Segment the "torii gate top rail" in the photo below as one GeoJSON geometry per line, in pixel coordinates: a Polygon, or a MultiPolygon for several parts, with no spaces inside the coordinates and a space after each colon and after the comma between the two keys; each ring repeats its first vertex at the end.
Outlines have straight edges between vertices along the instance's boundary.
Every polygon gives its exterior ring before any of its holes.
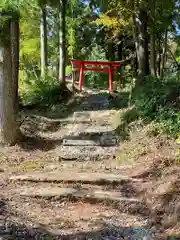
{"type": "Polygon", "coordinates": [[[115,72],[117,67],[118,67],[122,64],[119,62],[101,61],[92,61],[71,59],[71,63],[74,71],[78,71],[80,72],[79,79],[79,89],[82,90],[84,75],[84,71],[89,71],[104,72],[108,72],[109,74],[109,90],[111,93],[113,86],[112,87],[113,77],[113,72],[115,72]],[[100,67],[97,67],[98,66],[100,67]]]}

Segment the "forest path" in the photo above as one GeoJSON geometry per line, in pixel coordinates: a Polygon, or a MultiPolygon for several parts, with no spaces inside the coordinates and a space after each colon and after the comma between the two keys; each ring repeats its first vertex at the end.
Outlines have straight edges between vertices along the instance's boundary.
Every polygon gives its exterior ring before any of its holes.
{"type": "MultiPolygon", "coordinates": [[[[148,222],[149,208],[138,193],[138,188],[140,188],[141,180],[132,177],[126,174],[126,170],[124,166],[118,168],[118,164],[114,161],[119,145],[115,129],[111,121],[117,111],[110,109],[110,103],[108,94],[89,94],[85,96],[82,102],[68,119],[55,120],[51,119],[51,125],[54,121],[56,130],[49,132],[48,125],[42,130],[39,124],[39,131],[32,132],[48,142],[57,141],[52,150],[47,144],[47,153],[56,154],[56,161],[52,163],[46,160],[42,168],[32,169],[28,166],[24,173],[21,168],[14,174],[9,174],[7,182],[3,186],[1,191],[2,199],[2,205],[0,229],[5,239],[9,239],[10,235],[14,239],[89,239],[118,240],[129,239],[136,240],[151,240],[155,239],[149,227],[148,222]],[[64,127],[58,128],[57,122],[65,122],[64,127]],[[7,226],[4,229],[4,220],[7,226]]],[[[32,130],[33,125],[28,128],[32,130]]]]}

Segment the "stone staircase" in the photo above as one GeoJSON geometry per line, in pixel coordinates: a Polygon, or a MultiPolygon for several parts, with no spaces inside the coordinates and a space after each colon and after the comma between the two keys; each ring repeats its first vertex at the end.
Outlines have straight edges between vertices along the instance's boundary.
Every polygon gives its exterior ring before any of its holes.
{"type": "MultiPolygon", "coordinates": [[[[101,204],[97,206],[99,207],[103,204],[109,206],[115,206],[119,213],[120,219],[123,214],[135,214],[141,211],[145,208],[141,199],[136,192],[130,189],[137,189],[140,180],[128,177],[118,173],[99,171],[97,162],[106,159],[111,162],[115,156],[118,149],[118,138],[115,133],[115,129],[112,125],[111,120],[116,111],[112,110],[108,110],[109,102],[106,95],[92,95],[79,107],[78,111],[73,114],[73,127],[67,131],[67,135],[63,137],[62,145],[58,149],[58,154],[61,161],[59,164],[63,165],[70,161],[78,164],[74,168],[64,167],[50,170],[46,169],[39,171],[33,171],[21,174],[16,174],[9,177],[9,181],[17,187],[10,187],[13,197],[26,198],[25,202],[32,201],[28,199],[45,199],[46,201],[71,202],[76,202],[81,201],[83,205],[86,202],[93,204],[101,204]],[[89,163],[93,162],[90,168],[86,166],[82,168],[78,167],[80,161],[89,163]]],[[[64,237],[61,233],[59,238],[52,239],[88,239],[121,240],[125,239],[136,240],[151,240],[155,239],[150,232],[145,226],[144,221],[142,218],[143,226],[140,230],[136,231],[132,225],[128,227],[125,232],[123,227],[116,228],[116,234],[112,233],[108,234],[103,233],[99,233],[89,238],[85,232],[82,237],[64,237]]],[[[128,221],[128,216],[126,220],[128,221]]]]}
{"type": "Polygon", "coordinates": [[[117,113],[115,110],[108,110],[109,102],[107,96],[99,95],[93,95],[82,103],[78,111],[74,113],[73,120],[73,127],[68,131],[67,136],[63,138],[63,143],[59,150],[59,156],[65,159],[85,159],[83,160],[92,159],[107,158],[115,156],[118,145],[118,138],[115,133],[115,129],[112,125],[111,121],[113,116],[117,113]]]}

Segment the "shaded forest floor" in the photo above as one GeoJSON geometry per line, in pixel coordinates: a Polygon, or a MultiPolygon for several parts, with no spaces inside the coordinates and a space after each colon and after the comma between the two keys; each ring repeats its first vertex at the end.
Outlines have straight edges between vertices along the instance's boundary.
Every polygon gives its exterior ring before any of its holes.
{"type": "MultiPolygon", "coordinates": [[[[61,158],[57,152],[58,147],[62,144],[63,138],[67,133],[68,129],[72,127],[73,121],[72,114],[78,110],[80,104],[85,100],[87,96],[78,94],[64,105],[56,105],[46,111],[39,110],[22,112],[22,116],[23,122],[21,127],[27,137],[25,142],[13,147],[1,147],[0,152],[0,183],[1,191],[0,212],[1,218],[7,222],[6,230],[10,228],[16,238],[13,239],[35,239],[34,234],[39,234],[37,239],[86,239],[85,236],[89,236],[89,239],[112,239],[107,237],[109,234],[99,233],[102,231],[116,232],[121,227],[129,235],[132,230],[128,228],[142,229],[147,226],[154,235],[156,239],[167,239],[167,236],[180,236],[180,167],[175,155],[177,147],[174,141],[164,136],[152,136],[149,132],[149,126],[144,126],[138,122],[131,123],[128,140],[121,139],[119,149],[113,158],[96,159],[92,161],[65,160],[61,158]],[[22,187],[23,183],[9,181],[9,177],[15,174],[36,171],[38,170],[46,172],[53,171],[72,171],[78,169],[81,171],[89,170],[93,172],[113,174],[126,176],[139,181],[130,181],[122,185],[103,185],[103,189],[123,192],[126,197],[137,197],[142,200],[140,205],[116,205],[112,203],[79,200],[75,201],[59,200],[55,198],[50,199],[36,198],[22,198],[18,194],[14,195],[14,189],[22,187]],[[63,234],[64,237],[54,238],[63,234]],[[19,230],[19,238],[16,233],[19,230]]],[[[110,107],[117,110],[118,115],[112,115],[112,120],[116,123],[121,110],[126,111],[127,107],[122,96],[115,101],[111,99],[111,103],[110,107]],[[122,104],[115,104],[120,101],[122,104]]],[[[88,188],[90,185],[82,183],[80,188],[88,188]]],[[[27,186],[32,187],[36,186],[36,183],[29,182],[27,186]]],[[[67,187],[74,185],[72,184],[62,184],[67,187]]],[[[2,234],[7,237],[6,231],[2,234]]],[[[118,237],[113,239],[127,239],[122,238],[118,237]]],[[[43,187],[48,183],[42,183],[43,187]]]]}

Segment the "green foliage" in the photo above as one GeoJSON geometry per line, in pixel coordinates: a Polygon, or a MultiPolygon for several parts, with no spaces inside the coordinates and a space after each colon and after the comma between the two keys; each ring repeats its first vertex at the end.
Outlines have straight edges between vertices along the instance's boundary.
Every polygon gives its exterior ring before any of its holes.
{"type": "Polygon", "coordinates": [[[128,87],[128,88],[132,86],[130,85],[134,85],[133,82],[133,71],[132,66],[128,64],[128,65],[125,66],[123,72],[123,74],[120,74],[120,81],[119,81],[122,88],[128,87]]]}
{"type": "Polygon", "coordinates": [[[19,14],[19,7],[22,2],[20,1],[15,1],[17,0],[12,1],[8,0],[1,0],[0,5],[0,11],[1,15],[0,16],[0,39],[2,44],[3,42],[3,45],[9,44],[10,34],[10,20],[14,19],[15,17],[16,19],[19,14]]]}
{"type": "MultiPolygon", "coordinates": [[[[52,105],[59,102],[60,98],[60,88],[59,84],[54,78],[50,77],[46,77],[46,79],[36,79],[35,77],[31,76],[32,77],[28,79],[28,82],[26,78],[28,76],[25,74],[23,79],[21,79],[20,83],[19,92],[20,98],[23,105],[30,105],[47,106],[52,105]]],[[[22,77],[22,72],[21,75],[22,77]]]]}
{"type": "Polygon", "coordinates": [[[29,72],[27,71],[31,71],[33,72],[35,67],[36,67],[36,69],[40,62],[40,31],[39,27],[40,21],[39,10],[34,6],[37,6],[33,0],[30,0],[29,3],[24,2],[24,7],[20,8],[21,19],[20,17],[20,69],[29,72]],[[29,6],[30,3],[31,9],[29,6]]]}
{"type": "Polygon", "coordinates": [[[25,1],[21,0],[1,0],[0,3],[0,8],[1,12],[2,10],[9,13],[9,16],[11,12],[12,14],[19,11],[19,8],[23,3],[25,1]]]}
{"type": "MultiPolygon", "coordinates": [[[[95,87],[102,88],[100,87],[107,88],[108,86],[108,73],[98,72],[89,71],[85,73],[85,85],[91,87],[95,87]]],[[[101,60],[104,61],[106,60],[105,52],[104,51],[100,46],[96,45],[92,48],[92,50],[91,54],[88,59],[88,60],[101,61],[101,60]]]]}
{"type": "Polygon", "coordinates": [[[135,107],[132,107],[130,108],[124,110],[126,111],[122,110],[120,111],[119,116],[118,126],[117,126],[115,131],[119,136],[122,141],[127,140],[129,139],[130,133],[130,124],[133,122],[137,121],[139,116],[138,117],[138,113],[135,107]]]}
{"type": "Polygon", "coordinates": [[[68,5],[66,21],[67,31],[67,47],[68,57],[70,58],[83,59],[87,59],[91,53],[92,50],[97,41],[99,35],[97,33],[97,27],[95,23],[93,23],[94,17],[95,19],[95,14],[91,7],[86,4],[82,1],[76,0],[71,0],[68,5]]]}
{"type": "Polygon", "coordinates": [[[180,85],[179,76],[173,77],[167,76],[166,78],[160,79],[149,77],[145,80],[143,84],[135,91],[134,98],[135,105],[137,109],[139,116],[144,119],[150,121],[154,121],[158,124],[160,131],[176,137],[179,132],[180,126],[179,98],[180,89],[180,85]]]}
{"type": "Polygon", "coordinates": [[[122,121],[127,124],[129,124],[137,120],[139,116],[138,115],[137,109],[134,107],[131,108],[124,112],[124,114],[122,114],[122,121]]]}
{"type": "Polygon", "coordinates": [[[68,65],[67,67],[66,65],[66,76],[70,76],[72,73],[72,66],[68,65]]]}

